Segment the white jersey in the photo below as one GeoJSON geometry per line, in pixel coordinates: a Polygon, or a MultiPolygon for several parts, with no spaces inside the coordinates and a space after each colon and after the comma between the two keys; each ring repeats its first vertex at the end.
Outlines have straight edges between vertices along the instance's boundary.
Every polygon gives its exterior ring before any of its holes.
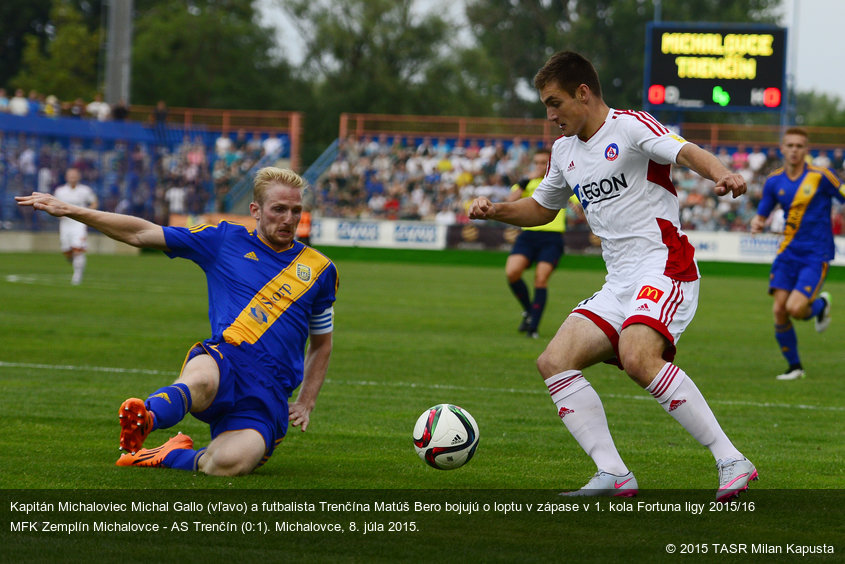
{"type": "MultiPolygon", "coordinates": [[[[55,197],[62,201],[73,205],[87,208],[92,204],[98,200],[94,192],[89,186],[82,184],[77,184],[74,188],[66,184],[57,188],[54,193],[55,197]]],[[[69,219],[63,217],[62,220],[69,219]]]]}
{"type": "MultiPolygon", "coordinates": [[[[87,245],[87,225],[66,217],[59,217],[59,223],[60,243],[63,253],[72,249],[85,249],[87,245]]],[[[60,200],[81,207],[90,207],[97,199],[95,194],[89,186],[82,184],[77,184],[74,188],[66,184],[55,189],[54,196],[60,200]]]]}
{"type": "Polygon", "coordinates": [[[539,204],[550,209],[564,209],[573,191],[580,201],[591,229],[602,241],[602,254],[608,270],[607,283],[618,288],[625,288],[647,275],[661,274],[678,281],[693,281],[700,277],[694,258],[694,249],[680,229],[679,204],[676,191],[670,177],[670,168],[686,141],[675,135],[646,112],[610,110],[604,123],[589,140],[583,141],[576,136],[558,138],[553,145],[548,173],[532,195],[539,204]]]}

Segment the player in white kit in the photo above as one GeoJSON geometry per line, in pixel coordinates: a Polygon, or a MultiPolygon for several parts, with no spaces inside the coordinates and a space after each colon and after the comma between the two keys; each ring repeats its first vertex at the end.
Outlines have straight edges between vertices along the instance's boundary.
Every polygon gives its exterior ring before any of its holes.
{"type": "MultiPolygon", "coordinates": [[[[748,189],[742,175],[730,173],[714,155],[672,133],[646,112],[613,110],[603,102],[598,76],[591,63],[579,54],[566,51],[553,55],[535,77],[535,85],[547,110],[547,118],[557,123],[563,135],[554,142],[548,173],[531,198],[495,205],[486,198],[475,199],[468,212],[471,219],[491,219],[521,226],[541,225],[551,220],[575,192],[581,203],[590,227],[600,239],[608,273],[603,288],[576,306],[536,362],[563,423],[597,465],[597,472],[583,488],[567,495],[602,495],[631,496],[637,493],[638,483],[614,446],[600,399],[581,371],[602,361],[619,365],[697,440],[711,450],[720,476],[716,499],[723,502],[736,496],[757,478],[757,470],[728,439],[699,390],[685,372],[673,364],[676,342],[693,318],[698,302],[699,276],[693,248],[680,228],[678,197],[670,178],[671,163],[682,165],[715,182],[714,193],[738,197],[748,189]]],[[[660,482],[655,488],[669,488],[669,482],[660,482]]]]}
{"type": "MultiPolygon", "coordinates": [[[[61,250],[73,267],[72,284],[77,285],[81,283],[87,261],[86,257],[87,245],[87,225],[66,217],[61,217],[59,221],[59,229],[61,250]]],[[[96,209],[98,205],[97,196],[89,186],[80,183],[81,176],[79,170],[75,168],[71,168],[66,171],[65,179],[66,183],[55,190],[54,194],[57,199],[77,206],[96,209]]]]}

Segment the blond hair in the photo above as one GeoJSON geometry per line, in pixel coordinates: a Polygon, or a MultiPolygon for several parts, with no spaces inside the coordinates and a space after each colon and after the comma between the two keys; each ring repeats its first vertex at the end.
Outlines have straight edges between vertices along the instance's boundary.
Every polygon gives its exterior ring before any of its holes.
{"type": "Polygon", "coordinates": [[[253,200],[262,205],[265,193],[271,184],[279,184],[301,190],[307,186],[305,180],[293,171],[288,169],[283,169],[271,166],[262,168],[256,173],[253,185],[253,200]]]}

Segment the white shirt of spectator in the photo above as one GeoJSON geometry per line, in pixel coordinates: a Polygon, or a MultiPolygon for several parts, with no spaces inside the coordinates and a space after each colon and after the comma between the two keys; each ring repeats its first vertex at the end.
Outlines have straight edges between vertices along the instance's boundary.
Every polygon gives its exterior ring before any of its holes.
{"type": "Polygon", "coordinates": [[[111,107],[105,102],[97,100],[90,102],[86,107],[86,112],[99,121],[107,121],[111,115],[111,107]]]}
{"type": "Polygon", "coordinates": [[[749,154],[748,159],[748,167],[755,173],[760,171],[765,163],[767,159],[767,157],[765,153],[761,151],[754,151],[749,154]]]}
{"type": "Polygon", "coordinates": [[[265,155],[276,155],[281,153],[283,145],[282,139],[276,136],[271,136],[264,140],[262,144],[262,147],[265,155]]]}
{"type": "Polygon", "coordinates": [[[19,116],[26,116],[29,112],[29,104],[26,98],[21,96],[15,96],[10,99],[8,106],[8,113],[19,116]]]}
{"type": "Polygon", "coordinates": [[[173,214],[182,214],[185,212],[185,208],[187,193],[184,187],[175,186],[168,189],[165,193],[165,198],[168,203],[169,212],[173,214]]]}
{"type": "Polygon", "coordinates": [[[215,152],[218,157],[223,157],[233,148],[233,143],[229,136],[225,135],[222,135],[216,139],[215,144],[215,152]]]}
{"type": "Polygon", "coordinates": [[[671,132],[646,112],[610,110],[604,123],[586,143],[575,136],[558,138],[553,145],[549,171],[532,196],[541,205],[550,209],[565,209],[573,190],[577,192],[592,232],[601,239],[603,256],[608,270],[607,283],[618,288],[626,288],[645,275],[665,272],[670,251],[657,220],[662,218],[677,230],[677,236],[685,239],[680,226],[678,196],[670,178],[670,164],[676,162],[677,155],[686,141],[671,132]]]}

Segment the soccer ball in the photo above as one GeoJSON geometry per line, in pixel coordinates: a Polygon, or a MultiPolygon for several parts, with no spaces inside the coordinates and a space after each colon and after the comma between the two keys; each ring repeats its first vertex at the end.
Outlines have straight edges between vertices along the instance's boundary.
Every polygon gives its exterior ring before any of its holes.
{"type": "Polygon", "coordinates": [[[463,466],[472,458],[478,444],[479,430],[476,422],[469,412],[460,407],[450,404],[440,404],[432,407],[421,414],[415,425],[413,435],[415,449],[420,458],[433,468],[444,470],[454,469],[463,466]]]}

